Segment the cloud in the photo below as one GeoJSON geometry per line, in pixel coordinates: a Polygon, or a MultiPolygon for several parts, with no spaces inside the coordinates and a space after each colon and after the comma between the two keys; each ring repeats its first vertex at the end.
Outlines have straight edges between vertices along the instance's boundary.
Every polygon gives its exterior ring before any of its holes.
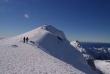
{"type": "Polygon", "coordinates": [[[29,15],[28,14],[24,14],[24,17],[28,19],[29,17],[29,15]]]}

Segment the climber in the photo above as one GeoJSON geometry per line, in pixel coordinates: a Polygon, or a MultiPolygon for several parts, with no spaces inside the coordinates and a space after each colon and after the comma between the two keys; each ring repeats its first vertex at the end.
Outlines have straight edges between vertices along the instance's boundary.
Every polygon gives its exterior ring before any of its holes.
{"type": "Polygon", "coordinates": [[[25,44],[25,38],[24,36],[23,41],[25,44]]]}
{"type": "Polygon", "coordinates": [[[27,44],[29,39],[29,38],[27,36],[26,41],[27,44]]]}

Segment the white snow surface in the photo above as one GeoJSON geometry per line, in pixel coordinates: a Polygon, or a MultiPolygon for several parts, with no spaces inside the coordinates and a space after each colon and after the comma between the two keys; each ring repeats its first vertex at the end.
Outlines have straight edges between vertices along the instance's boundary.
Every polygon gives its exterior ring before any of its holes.
{"type": "Polygon", "coordinates": [[[95,60],[95,65],[97,68],[98,69],[104,73],[105,74],[110,74],[110,60],[95,60]]]}
{"type": "Polygon", "coordinates": [[[92,59],[92,58],[85,49],[85,48],[82,47],[78,40],[75,41],[73,41],[69,43],[79,51],[81,52],[84,57],[88,60],[88,59],[92,59]]]}
{"type": "Polygon", "coordinates": [[[86,62],[86,61],[80,53],[80,52],[71,46],[65,36],[63,32],[49,25],[45,25],[38,28],[28,32],[20,35],[18,36],[13,37],[1,40],[0,41],[0,74],[95,74],[95,73],[86,62]],[[26,45],[26,43],[23,43],[23,39],[24,35],[25,37],[29,37],[29,41],[26,45]],[[60,37],[61,39],[61,40],[59,39],[60,37]]]}
{"type": "Polygon", "coordinates": [[[79,43],[79,41],[78,40],[74,41],[73,41],[69,43],[81,52],[83,53],[87,51],[83,48],[82,47],[79,43]]]}

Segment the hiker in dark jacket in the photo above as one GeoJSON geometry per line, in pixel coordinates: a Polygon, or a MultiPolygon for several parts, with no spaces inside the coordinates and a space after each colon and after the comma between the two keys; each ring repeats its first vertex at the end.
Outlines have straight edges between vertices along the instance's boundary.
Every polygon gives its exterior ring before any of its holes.
{"type": "Polygon", "coordinates": [[[24,36],[23,41],[25,44],[25,38],[24,36]]]}
{"type": "Polygon", "coordinates": [[[26,41],[27,44],[29,39],[29,38],[27,36],[26,41]]]}

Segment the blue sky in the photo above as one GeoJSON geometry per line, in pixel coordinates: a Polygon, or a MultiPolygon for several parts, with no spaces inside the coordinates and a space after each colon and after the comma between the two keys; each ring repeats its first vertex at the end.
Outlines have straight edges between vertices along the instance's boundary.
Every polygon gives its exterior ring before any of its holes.
{"type": "Polygon", "coordinates": [[[45,24],[49,24],[63,31],[68,39],[72,41],[72,40],[76,40],[90,42],[105,42],[110,43],[110,0],[0,0],[0,37],[8,37],[18,35],[24,33],[28,31],[36,28],[45,24]]]}

